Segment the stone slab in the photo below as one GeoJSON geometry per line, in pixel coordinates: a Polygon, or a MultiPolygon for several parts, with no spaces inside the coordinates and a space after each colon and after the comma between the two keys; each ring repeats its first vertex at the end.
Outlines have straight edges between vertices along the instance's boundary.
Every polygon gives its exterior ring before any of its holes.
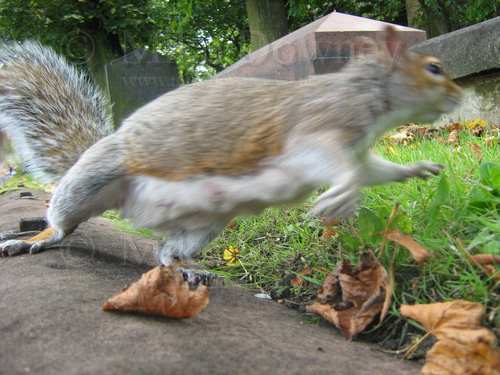
{"type": "Polygon", "coordinates": [[[177,68],[176,64],[165,57],[157,54],[151,53],[145,50],[138,49],[106,64],[105,69],[107,88],[110,97],[113,104],[113,115],[116,126],[135,110],[153,100],[159,96],[178,87],[179,83],[177,68]]]}
{"type": "Polygon", "coordinates": [[[500,16],[492,19],[452,32],[439,36],[420,43],[412,47],[414,51],[433,55],[441,59],[445,69],[452,79],[462,78],[474,74],[496,69],[500,69],[500,16]]]}
{"type": "MultiPolygon", "coordinates": [[[[211,290],[211,303],[196,319],[174,320],[129,314],[104,313],[99,308],[106,299],[137,278],[154,264],[152,250],[157,244],[153,241],[135,237],[116,231],[108,220],[94,219],[82,225],[60,248],[51,249],[39,254],[0,259],[0,374],[23,374],[186,374],[335,374],[339,375],[418,374],[419,366],[387,355],[366,344],[346,341],[331,327],[306,324],[301,314],[273,302],[256,299],[251,292],[235,286],[218,287],[211,290]]],[[[15,228],[20,217],[41,216],[45,210],[46,193],[34,192],[34,199],[19,199],[19,192],[0,195],[0,232],[15,228]]]]}

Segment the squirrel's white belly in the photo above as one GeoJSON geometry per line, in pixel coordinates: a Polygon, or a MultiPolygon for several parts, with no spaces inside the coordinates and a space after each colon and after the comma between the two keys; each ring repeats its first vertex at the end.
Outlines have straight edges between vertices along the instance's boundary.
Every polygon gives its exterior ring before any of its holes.
{"type": "Polygon", "coordinates": [[[229,219],[237,215],[258,213],[270,205],[284,204],[301,200],[311,191],[313,187],[301,182],[301,178],[292,178],[278,169],[270,168],[257,175],[248,175],[236,177],[220,176],[210,176],[181,181],[167,181],[157,178],[141,176],[132,178],[130,182],[128,195],[122,208],[123,215],[131,220],[137,227],[145,227],[160,230],[167,230],[188,221],[190,226],[206,225],[207,219],[229,219]]]}

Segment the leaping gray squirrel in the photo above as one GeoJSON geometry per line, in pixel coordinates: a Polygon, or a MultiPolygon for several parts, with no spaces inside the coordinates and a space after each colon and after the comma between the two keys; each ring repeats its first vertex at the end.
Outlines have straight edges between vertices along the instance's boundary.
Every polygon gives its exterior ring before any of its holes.
{"type": "Polygon", "coordinates": [[[22,252],[36,253],[59,242],[74,231],[79,224],[110,209],[118,209],[137,226],[151,228],[166,235],[167,239],[158,251],[159,263],[169,265],[178,260],[188,260],[218,235],[229,221],[237,215],[258,213],[266,207],[300,202],[318,187],[327,184],[333,186],[317,198],[309,214],[329,218],[343,218],[355,213],[361,187],[406,180],[411,177],[425,178],[439,173],[443,166],[424,160],[410,165],[399,165],[380,158],[370,151],[371,145],[387,130],[411,121],[432,121],[461,102],[462,90],[446,75],[438,58],[409,52],[393,27],[387,26],[384,41],[360,39],[363,52],[338,72],[295,81],[242,78],[213,79],[183,86],[161,96],[134,112],[114,131],[105,98],[88,78],[51,49],[33,41],[3,43],[0,47],[0,130],[6,132],[27,169],[42,182],[57,183],[47,213],[48,229],[28,240],[11,239],[0,243],[0,252],[6,255],[22,252]]]}

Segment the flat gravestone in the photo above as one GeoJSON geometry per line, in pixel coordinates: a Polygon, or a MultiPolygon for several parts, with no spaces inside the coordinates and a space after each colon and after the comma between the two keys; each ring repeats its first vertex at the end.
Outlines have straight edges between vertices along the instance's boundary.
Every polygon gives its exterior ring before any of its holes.
{"type": "Polygon", "coordinates": [[[142,49],[138,49],[115,60],[105,65],[107,89],[113,105],[113,115],[115,124],[117,125],[135,110],[163,94],[174,89],[179,86],[179,79],[176,64],[164,56],[158,55],[142,49]]]}
{"type": "MultiPolygon", "coordinates": [[[[336,12],[333,12],[273,42],[246,56],[217,75],[217,77],[229,77],[234,76],[289,80],[297,80],[306,78],[310,75],[336,72],[342,68],[351,56],[354,50],[353,45],[356,37],[382,38],[384,29],[388,23],[336,12]]],[[[393,25],[406,45],[411,46],[426,39],[425,31],[397,25],[393,25]]]]}

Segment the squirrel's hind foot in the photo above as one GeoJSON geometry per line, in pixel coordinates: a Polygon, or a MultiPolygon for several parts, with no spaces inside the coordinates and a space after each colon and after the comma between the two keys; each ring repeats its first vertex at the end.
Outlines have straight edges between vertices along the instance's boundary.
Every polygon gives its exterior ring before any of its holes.
{"type": "Polygon", "coordinates": [[[196,289],[198,286],[200,284],[208,286],[223,285],[223,278],[207,271],[198,270],[190,269],[180,267],[176,269],[176,271],[182,273],[184,281],[188,283],[190,289],[196,289]]]}
{"type": "Polygon", "coordinates": [[[40,232],[11,232],[0,235],[0,240],[4,240],[4,242],[0,242],[0,256],[4,257],[17,255],[25,253],[34,254],[38,253],[55,244],[64,238],[64,234],[50,227],[40,232]],[[34,234],[35,233],[39,233],[34,236],[25,240],[12,239],[34,234]]]}

